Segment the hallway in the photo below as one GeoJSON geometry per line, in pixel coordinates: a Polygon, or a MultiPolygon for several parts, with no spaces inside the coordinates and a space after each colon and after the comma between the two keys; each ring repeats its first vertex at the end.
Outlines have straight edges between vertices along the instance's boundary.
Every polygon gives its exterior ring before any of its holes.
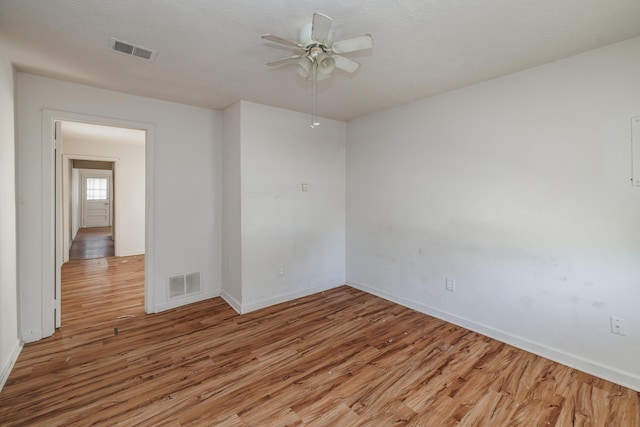
{"type": "Polygon", "coordinates": [[[114,243],[112,235],[112,227],[93,227],[89,228],[80,228],[75,238],[72,243],[69,254],[69,260],[87,259],[102,258],[115,256],[114,243]]]}

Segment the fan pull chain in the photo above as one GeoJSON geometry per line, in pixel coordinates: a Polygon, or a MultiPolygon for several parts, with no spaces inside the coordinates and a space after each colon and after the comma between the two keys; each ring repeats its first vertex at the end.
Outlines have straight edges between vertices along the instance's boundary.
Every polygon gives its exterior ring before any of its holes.
{"type": "Polygon", "coordinates": [[[314,125],[315,121],[315,99],[316,93],[315,95],[316,77],[315,65],[316,64],[312,63],[311,78],[312,82],[311,89],[311,119],[310,128],[313,129],[316,127],[314,125]]]}
{"type": "Polygon", "coordinates": [[[317,63],[315,60],[312,65],[312,110],[311,123],[310,128],[314,129],[315,127],[320,125],[318,120],[317,109],[317,63]]]}

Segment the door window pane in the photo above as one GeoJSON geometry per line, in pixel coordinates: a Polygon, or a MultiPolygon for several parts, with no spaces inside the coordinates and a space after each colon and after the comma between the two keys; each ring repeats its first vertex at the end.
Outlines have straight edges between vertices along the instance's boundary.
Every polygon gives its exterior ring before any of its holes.
{"type": "Polygon", "coordinates": [[[86,200],[107,200],[107,178],[86,178],[86,200]]]}

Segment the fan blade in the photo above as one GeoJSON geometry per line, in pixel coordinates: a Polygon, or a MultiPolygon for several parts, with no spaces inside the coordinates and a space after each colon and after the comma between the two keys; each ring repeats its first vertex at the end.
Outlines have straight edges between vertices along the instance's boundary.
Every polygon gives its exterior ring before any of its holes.
{"type": "Polygon", "coordinates": [[[304,48],[301,44],[272,34],[266,34],[261,37],[264,39],[273,42],[288,46],[296,47],[300,48],[304,48]]]}
{"type": "Polygon", "coordinates": [[[312,29],[312,38],[317,42],[326,44],[328,39],[330,29],[332,22],[331,18],[323,14],[317,12],[313,14],[312,29]]]}
{"type": "Polygon", "coordinates": [[[335,61],[335,67],[350,73],[357,71],[360,66],[359,63],[348,58],[338,55],[333,55],[331,56],[335,61]]]}
{"type": "Polygon", "coordinates": [[[343,53],[347,53],[365,49],[373,48],[373,40],[371,34],[365,34],[357,37],[336,42],[331,48],[333,52],[340,54],[343,53]]]}
{"type": "Polygon", "coordinates": [[[271,66],[275,66],[292,62],[294,62],[304,57],[304,55],[294,55],[267,63],[266,65],[271,66]]]}

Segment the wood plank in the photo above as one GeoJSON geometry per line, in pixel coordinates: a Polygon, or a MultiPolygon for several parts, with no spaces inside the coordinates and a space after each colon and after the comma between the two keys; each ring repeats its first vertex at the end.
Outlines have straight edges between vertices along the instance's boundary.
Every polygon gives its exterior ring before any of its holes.
{"type": "Polygon", "coordinates": [[[80,228],[77,233],[73,241],[69,250],[69,260],[75,260],[111,257],[115,255],[114,250],[114,242],[112,236],[112,227],[96,227],[80,228]]]}
{"type": "Polygon", "coordinates": [[[63,326],[53,337],[26,345],[0,396],[0,425],[149,425],[186,426],[329,425],[374,426],[396,425],[429,426],[573,425],[640,426],[640,394],[633,391],[346,286],[243,315],[236,314],[222,299],[216,298],[150,316],[143,312],[144,256],[73,261],[63,267],[63,326]]]}

